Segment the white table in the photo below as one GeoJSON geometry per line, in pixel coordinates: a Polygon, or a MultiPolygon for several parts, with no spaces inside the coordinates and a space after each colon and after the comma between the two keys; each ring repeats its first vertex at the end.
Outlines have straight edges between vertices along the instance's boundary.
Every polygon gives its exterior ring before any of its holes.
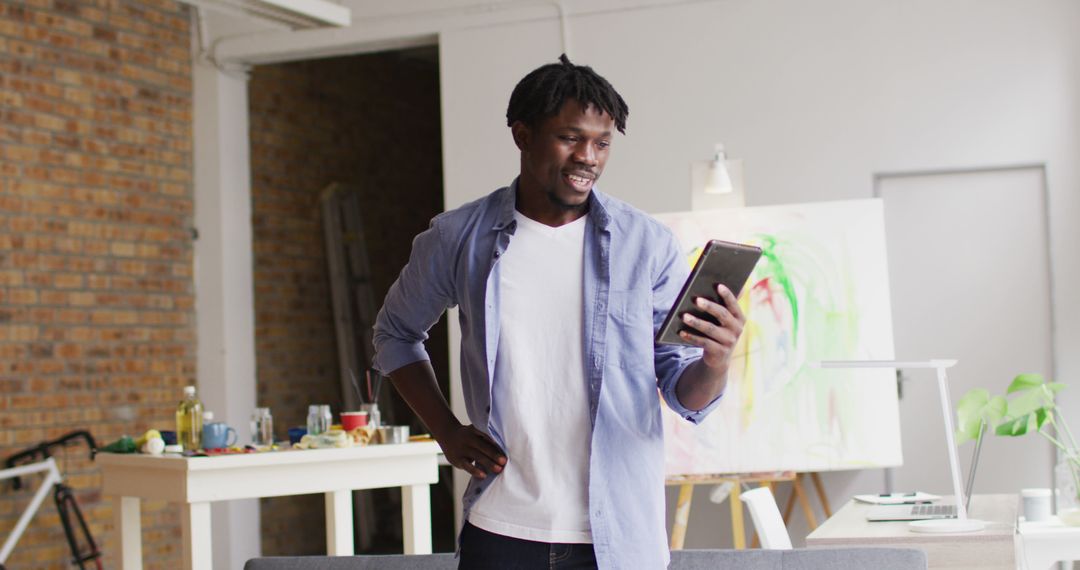
{"type": "Polygon", "coordinates": [[[1080,560],[1080,528],[1063,524],[1056,516],[1047,521],[1027,522],[1021,517],[1018,527],[1017,548],[1018,567],[1024,570],[1048,570],[1055,562],[1080,560]]]}
{"type": "Polygon", "coordinates": [[[441,451],[435,442],[414,442],[402,444],[333,449],[284,451],[207,457],[195,457],[100,454],[95,458],[103,473],[103,493],[114,498],[114,518],[120,542],[121,568],[131,570],[142,569],[140,499],[150,499],[181,503],[184,568],[191,570],[212,569],[210,502],[318,493],[325,493],[328,555],[353,555],[352,490],[401,486],[402,494],[404,549],[406,554],[431,554],[430,485],[438,481],[437,455],[441,451]]]}
{"type": "MultiPolygon", "coordinates": [[[[876,546],[917,548],[926,552],[930,569],[973,570],[1015,570],[1016,562],[1015,540],[1018,499],[1017,495],[973,495],[969,517],[989,522],[987,527],[979,532],[956,534],[921,534],[910,531],[907,522],[868,522],[864,516],[872,506],[851,500],[806,538],[806,545],[811,548],[847,546],[852,547],[876,546]]],[[[943,502],[951,502],[950,496],[943,502]]]]}

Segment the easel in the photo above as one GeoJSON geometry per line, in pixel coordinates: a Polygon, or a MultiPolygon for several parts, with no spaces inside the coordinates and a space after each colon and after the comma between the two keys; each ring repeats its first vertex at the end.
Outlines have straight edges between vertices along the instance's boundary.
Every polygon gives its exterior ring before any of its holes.
{"type": "Polygon", "coordinates": [[[789,520],[794,506],[794,502],[797,498],[807,520],[809,530],[813,531],[817,528],[818,524],[811,508],[802,481],[809,475],[812,482],[826,518],[833,515],[818,472],[805,473],[801,471],[793,481],[793,488],[783,512],[783,519],[786,524],[789,520]]]}
{"type": "MultiPolygon", "coordinates": [[[[786,525],[789,520],[797,498],[811,530],[816,529],[818,524],[811,507],[803,482],[808,474],[811,479],[826,516],[831,517],[831,510],[818,473],[796,473],[789,471],[774,472],[715,475],[693,475],[670,477],[665,481],[667,486],[679,486],[679,491],[670,542],[670,550],[681,550],[684,544],[692,500],[694,486],[704,484],[713,485],[731,483],[732,489],[728,498],[730,505],[734,549],[739,550],[746,549],[745,529],[742,505],[740,498],[742,484],[757,484],[761,487],[767,487],[775,494],[775,485],[787,481],[792,482],[792,492],[784,509],[783,518],[786,525]]],[[[758,539],[755,532],[751,547],[757,547],[758,539]]]]}

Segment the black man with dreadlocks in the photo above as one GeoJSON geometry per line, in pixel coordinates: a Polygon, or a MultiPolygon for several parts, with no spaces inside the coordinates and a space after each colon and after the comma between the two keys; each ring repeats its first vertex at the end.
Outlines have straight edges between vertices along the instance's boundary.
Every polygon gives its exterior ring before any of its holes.
{"type": "Polygon", "coordinates": [[[716,406],[725,385],[731,353],[746,320],[729,290],[717,288],[727,307],[701,298],[698,305],[718,319],[719,326],[690,318],[685,323],[698,334],[683,333],[697,348],[653,344],[653,338],[690,270],[671,232],[646,214],[596,189],[617,130],[624,133],[629,108],[610,83],[590,68],[573,64],[564,56],[531,72],[512,91],[506,119],[520,154],[520,173],[511,185],[433,219],[430,228],[415,238],[410,259],[387,295],[375,325],[376,367],[387,375],[440,444],[449,462],[472,476],[463,501],[465,523],[459,538],[460,568],[665,568],[670,557],[666,547],[661,399],[687,421],[698,423],[716,406]],[[460,306],[462,386],[470,425],[459,423],[440,391],[422,341],[445,309],[460,306]]]}

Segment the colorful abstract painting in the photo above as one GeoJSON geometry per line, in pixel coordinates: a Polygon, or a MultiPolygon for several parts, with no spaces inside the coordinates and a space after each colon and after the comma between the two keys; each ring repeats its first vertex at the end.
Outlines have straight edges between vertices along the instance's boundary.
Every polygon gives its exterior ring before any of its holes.
{"type": "Polygon", "coordinates": [[[748,320],[735,354],[722,404],[700,426],[691,424],[664,408],[667,475],[746,473],[778,470],[817,471],[893,466],[902,464],[895,374],[892,370],[822,369],[810,364],[822,360],[890,359],[894,358],[883,214],[881,200],[860,200],[663,214],[655,216],[674,231],[691,265],[709,238],[748,243],[761,247],[764,253],[738,300],[748,320]]]}

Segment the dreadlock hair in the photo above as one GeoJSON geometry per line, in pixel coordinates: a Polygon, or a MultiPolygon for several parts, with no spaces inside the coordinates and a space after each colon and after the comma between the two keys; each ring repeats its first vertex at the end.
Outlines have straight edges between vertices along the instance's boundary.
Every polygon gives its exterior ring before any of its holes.
{"type": "Polygon", "coordinates": [[[619,132],[625,134],[626,119],[629,111],[626,103],[609,82],[589,67],[572,64],[566,55],[562,54],[558,63],[547,64],[532,71],[516,85],[511,95],[507,112],[507,126],[519,121],[533,128],[542,120],[557,114],[567,99],[574,99],[586,106],[592,105],[605,112],[612,117],[619,132]]]}

